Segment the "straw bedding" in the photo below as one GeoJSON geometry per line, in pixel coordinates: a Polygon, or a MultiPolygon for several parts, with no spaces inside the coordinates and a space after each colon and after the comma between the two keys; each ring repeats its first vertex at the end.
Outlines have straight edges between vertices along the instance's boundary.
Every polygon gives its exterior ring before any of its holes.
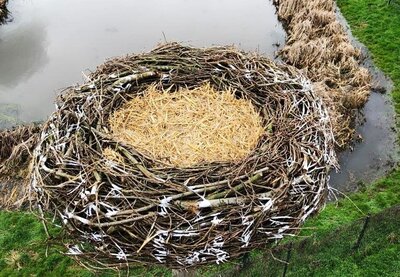
{"type": "Polygon", "coordinates": [[[127,103],[113,114],[110,119],[111,130],[115,139],[119,139],[137,149],[147,153],[152,157],[165,163],[177,167],[187,167],[199,164],[219,161],[230,162],[238,161],[246,157],[251,150],[253,150],[264,131],[261,118],[249,101],[236,98],[233,91],[218,92],[208,84],[206,84],[191,90],[184,88],[172,93],[164,89],[162,93],[154,87],[150,87],[143,96],[135,98],[127,103]]]}
{"type": "Polygon", "coordinates": [[[315,94],[309,81],[293,67],[275,63],[264,57],[227,47],[199,49],[173,43],[162,45],[150,52],[113,59],[98,68],[84,85],[67,89],[58,99],[57,110],[44,125],[33,157],[31,185],[39,209],[52,213],[61,220],[69,235],[68,254],[89,266],[115,268],[139,263],[144,264],[160,263],[172,268],[185,268],[213,262],[220,263],[266,244],[297,233],[303,222],[323,206],[327,192],[329,169],[336,164],[333,136],[329,116],[322,102],[315,94]],[[195,160],[188,166],[169,164],[153,153],[138,147],[113,132],[113,121],[127,106],[148,100],[149,90],[165,91],[156,96],[176,96],[181,100],[182,91],[195,91],[207,85],[212,91],[208,97],[230,97],[222,92],[233,92],[237,101],[249,102],[262,120],[263,131],[256,144],[246,155],[229,161],[195,160]]]}
{"type": "Polygon", "coordinates": [[[357,136],[354,129],[356,115],[358,110],[363,107],[367,100],[371,89],[371,77],[367,69],[360,66],[363,59],[361,51],[353,46],[346,32],[336,18],[334,0],[312,0],[308,1],[298,0],[274,0],[278,10],[278,16],[287,32],[287,41],[279,55],[285,62],[305,71],[308,78],[314,83],[315,91],[324,100],[331,116],[334,133],[338,148],[346,148],[357,136]]]}

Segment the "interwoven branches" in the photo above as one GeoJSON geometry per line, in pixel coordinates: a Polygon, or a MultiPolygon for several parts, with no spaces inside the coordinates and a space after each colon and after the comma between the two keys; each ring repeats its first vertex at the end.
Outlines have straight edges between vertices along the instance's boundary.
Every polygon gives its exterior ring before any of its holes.
{"type": "Polygon", "coordinates": [[[40,207],[61,219],[72,239],[68,253],[82,262],[109,267],[120,267],[138,263],[148,264],[161,263],[173,268],[189,267],[212,262],[218,263],[297,232],[306,218],[320,209],[324,202],[327,191],[329,168],[336,165],[333,137],[328,114],[322,102],[314,95],[311,84],[292,66],[278,65],[266,58],[225,47],[198,49],[173,43],[163,45],[148,53],[113,59],[100,66],[87,83],[67,90],[59,97],[57,110],[44,125],[38,145],[34,152],[32,175],[32,187],[40,207]],[[238,163],[219,163],[201,164],[188,168],[172,168],[111,137],[108,121],[111,114],[132,98],[140,96],[151,84],[160,88],[170,88],[172,93],[181,87],[194,88],[208,82],[217,90],[234,90],[237,96],[249,99],[263,118],[266,129],[255,150],[238,163]],[[115,151],[120,159],[108,159],[104,152],[107,148],[115,151]]]}

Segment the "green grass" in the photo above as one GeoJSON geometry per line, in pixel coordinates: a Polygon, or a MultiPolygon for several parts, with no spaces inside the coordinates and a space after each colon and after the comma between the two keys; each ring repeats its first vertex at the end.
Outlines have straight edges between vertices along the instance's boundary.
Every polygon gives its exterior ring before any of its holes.
{"type": "Polygon", "coordinates": [[[337,202],[328,204],[319,216],[308,220],[304,226],[305,228],[301,234],[306,235],[310,235],[316,231],[319,233],[326,233],[344,224],[346,224],[370,214],[374,214],[400,203],[400,171],[397,170],[386,177],[369,186],[362,191],[349,195],[348,198],[344,198],[337,202]]]}
{"type": "Polygon", "coordinates": [[[369,50],[376,65],[393,80],[395,86],[392,94],[395,104],[397,114],[400,114],[400,27],[400,1],[394,0],[392,4],[388,5],[386,0],[338,0],[337,3],[346,19],[349,23],[351,27],[353,35],[359,39],[369,50]]]}
{"type": "Polygon", "coordinates": [[[34,275],[39,276],[88,276],[87,272],[78,267],[70,258],[59,254],[60,247],[49,247],[46,256],[46,237],[43,226],[32,214],[20,212],[6,212],[2,211],[0,214],[0,276],[30,276],[34,275]]]}
{"type": "MultiPolygon", "coordinates": [[[[0,277],[17,276],[69,276],[73,277],[80,276],[84,277],[87,276],[116,276],[117,272],[111,271],[101,272],[101,274],[97,274],[77,265],[71,258],[62,254],[66,250],[58,242],[61,240],[59,228],[49,226],[49,232],[53,236],[52,240],[48,241],[42,224],[33,214],[26,212],[14,212],[0,211],[0,277]]],[[[143,267],[130,270],[133,276],[166,276],[170,275],[170,271],[164,268],[155,266],[146,268],[143,267]]]]}
{"type": "MultiPolygon", "coordinates": [[[[287,269],[287,276],[385,276],[400,276],[400,206],[398,206],[371,217],[364,234],[359,247],[355,248],[356,243],[364,224],[364,220],[359,220],[347,225],[343,225],[332,232],[321,234],[317,233],[307,239],[294,241],[291,251],[290,263],[287,269]]],[[[264,252],[253,256],[249,265],[237,275],[242,276],[282,276],[285,264],[272,258],[271,252],[264,252]]],[[[286,260],[289,244],[285,244],[277,247],[272,251],[273,256],[282,260],[286,260]]]]}
{"type": "MultiPolygon", "coordinates": [[[[369,186],[363,190],[337,202],[328,204],[326,208],[319,216],[307,221],[302,235],[311,237],[305,240],[299,239],[293,240],[294,244],[291,263],[288,268],[288,276],[400,276],[400,252],[399,241],[400,217],[398,209],[387,209],[400,203],[400,171],[396,170],[381,180],[369,186]],[[356,240],[362,224],[359,220],[369,213],[378,215],[371,218],[371,226],[367,230],[362,246],[358,251],[352,253],[351,248],[356,240]]],[[[76,265],[71,259],[60,254],[60,247],[50,245],[46,256],[47,241],[41,224],[30,214],[21,212],[15,213],[0,211],[0,276],[94,276],[94,274],[76,265]]],[[[388,6],[385,0],[338,0],[338,4],[352,28],[353,34],[369,48],[375,64],[389,76],[394,82],[393,98],[397,114],[400,114],[400,3],[388,6]]],[[[198,273],[202,276],[212,276],[222,272],[245,276],[276,276],[282,274],[283,264],[272,259],[268,251],[255,251],[251,253],[251,266],[239,272],[236,271],[237,260],[221,266],[208,266],[198,273]]],[[[131,270],[131,276],[161,276],[170,275],[169,271],[159,267],[131,270]]],[[[281,259],[285,259],[288,240],[273,250],[274,255],[281,259]]],[[[107,272],[100,276],[110,276],[115,274],[107,272]]],[[[57,230],[51,229],[53,233],[57,234],[57,230]]]]}

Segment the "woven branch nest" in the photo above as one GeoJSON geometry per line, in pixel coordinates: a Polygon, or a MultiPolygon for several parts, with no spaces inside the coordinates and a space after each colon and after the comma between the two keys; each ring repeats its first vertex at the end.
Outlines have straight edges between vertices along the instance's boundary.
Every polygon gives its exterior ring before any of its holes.
{"type": "Polygon", "coordinates": [[[321,100],[314,95],[310,82],[291,66],[279,64],[259,55],[242,52],[230,47],[220,47],[200,49],[182,46],[176,43],[162,45],[148,53],[113,59],[98,68],[84,85],[67,89],[59,98],[56,111],[44,125],[38,145],[34,152],[32,171],[32,186],[39,208],[53,213],[62,220],[70,236],[68,254],[80,261],[94,266],[121,267],[139,263],[144,264],[160,263],[172,268],[183,268],[209,263],[219,263],[298,232],[305,219],[316,212],[323,206],[327,192],[330,167],[336,166],[333,137],[328,114],[321,100]],[[234,90],[238,96],[250,100],[265,121],[266,131],[254,150],[242,161],[201,164],[188,168],[175,168],[162,163],[111,137],[108,120],[112,113],[128,101],[142,94],[150,86],[172,88],[171,93],[182,87],[195,88],[207,82],[217,90],[234,90]],[[104,149],[111,149],[123,158],[119,161],[109,160],[103,155],[104,149]]]}

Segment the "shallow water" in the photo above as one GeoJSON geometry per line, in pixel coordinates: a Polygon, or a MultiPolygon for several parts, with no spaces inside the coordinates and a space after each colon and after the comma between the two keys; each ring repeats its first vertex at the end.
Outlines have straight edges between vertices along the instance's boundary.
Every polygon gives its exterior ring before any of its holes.
{"type": "Polygon", "coordinates": [[[43,120],[55,109],[53,104],[57,90],[82,81],[82,71],[89,69],[93,70],[108,58],[134,52],[147,51],[166,39],[170,41],[178,41],[195,46],[228,45],[234,44],[245,50],[257,50],[273,58],[276,48],[275,43],[283,44],[285,34],[275,14],[275,8],[270,1],[260,0],[203,0],[199,1],[189,0],[152,0],[140,1],[118,0],[12,0],[9,7],[13,15],[14,21],[0,28],[0,102],[17,103],[20,107],[22,120],[43,120]]]}
{"type": "Polygon", "coordinates": [[[363,110],[365,122],[357,128],[357,132],[361,135],[363,139],[361,143],[356,143],[353,147],[353,151],[349,150],[339,154],[339,161],[341,169],[339,173],[331,172],[331,186],[344,192],[357,190],[362,187],[378,178],[383,176],[395,166],[399,156],[399,151],[396,143],[397,137],[394,129],[395,123],[394,111],[389,96],[373,92],[363,110]]]}
{"type": "MultiPolygon", "coordinates": [[[[14,18],[13,22],[0,27],[0,125],[3,119],[14,118],[17,112],[21,120],[28,121],[43,120],[53,111],[55,96],[63,88],[83,81],[82,72],[87,72],[111,57],[136,52],[148,51],[162,41],[178,41],[195,46],[205,46],[234,44],[245,50],[256,50],[272,58],[277,49],[275,44],[284,45],[285,34],[275,14],[275,8],[269,0],[167,0],[130,1],[126,0],[12,0],[9,6],[14,18]]],[[[364,110],[366,122],[357,129],[365,140],[355,145],[353,152],[348,151],[340,154],[341,172],[331,174],[331,185],[343,191],[356,190],[361,182],[369,182],[384,174],[392,168],[397,158],[396,135],[392,128],[395,124],[392,105],[385,95],[373,93],[364,110]]],[[[2,127],[19,122],[12,121],[2,127]]]]}
{"type": "Polygon", "coordinates": [[[372,82],[374,87],[385,90],[387,94],[382,94],[373,90],[362,112],[363,123],[357,126],[357,132],[362,138],[362,142],[355,144],[352,151],[348,150],[339,154],[339,161],[341,168],[340,172],[331,172],[331,186],[344,192],[355,191],[376,180],[384,176],[398,165],[400,154],[399,146],[397,141],[396,118],[394,107],[389,94],[393,88],[392,81],[383,74],[374,64],[369,54],[368,49],[355,38],[352,35],[350,27],[338,8],[337,9],[337,18],[347,32],[354,46],[361,49],[364,57],[363,66],[368,68],[373,78],[372,82]]]}

